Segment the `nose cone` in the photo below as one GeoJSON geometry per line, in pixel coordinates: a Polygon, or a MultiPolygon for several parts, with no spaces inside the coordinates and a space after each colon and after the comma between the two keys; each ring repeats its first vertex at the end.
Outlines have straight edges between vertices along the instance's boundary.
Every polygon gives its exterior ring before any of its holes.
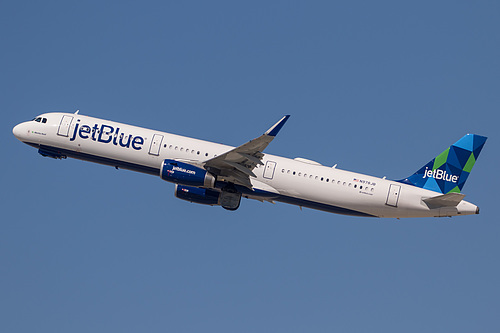
{"type": "Polygon", "coordinates": [[[13,131],[14,136],[18,139],[20,139],[20,132],[21,134],[20,124],[19,124],[15,126],[12,131],[13,131]]]}
{"type": "Polygon", "coordinates": [[[17,125],[12,130],[14,135],[18,140],[23,141],[25,138],[27,134],[27,130],[25,124],[26,123],[22,123],[17,125]]]}

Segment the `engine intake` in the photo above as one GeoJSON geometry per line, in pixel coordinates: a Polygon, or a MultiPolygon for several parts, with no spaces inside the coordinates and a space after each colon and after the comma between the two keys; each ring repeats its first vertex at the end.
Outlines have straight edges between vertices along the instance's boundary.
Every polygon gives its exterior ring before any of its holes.
{"type": "Polygon", "coordinates": [[[187,163],[180,162],[173,160],[165,159],[162,164],[160,173],[160,177],[164,180],[183,185],[199,187],[215,188],[216,177],[205,170],[187,163]]]}

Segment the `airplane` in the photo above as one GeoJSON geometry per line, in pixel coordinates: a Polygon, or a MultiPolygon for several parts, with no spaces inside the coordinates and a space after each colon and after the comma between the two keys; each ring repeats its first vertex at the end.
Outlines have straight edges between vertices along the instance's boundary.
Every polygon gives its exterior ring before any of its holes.
{"type": "Polygon", "coordinates": [[[391,180],[343,170],[300,157],[292,159],[268,154],[263,152],[276,136],[290,116],[286,115],[260,136],[242,145],[235,147],[82,115],[78,111],[74,113],[51,112],[40,115],[29,121],[20,123],[13,128],[13,135],[22,142],[36,148],[42,156],[57,159],[73,158],[158,176],[164,180],[175,184],[175,196],[180,199],[195,203],[222,207],[228,210],[235,210],[239,208],[242,197],[271,203],[280,202],[323,211],[354,216],[394,218],[419,217],[446,217],[479,214],[479,207],[464,200],[465,195],[461,191],[487,139],[483,135],[467,134],[409,177],[401,180],[391,180]]]}

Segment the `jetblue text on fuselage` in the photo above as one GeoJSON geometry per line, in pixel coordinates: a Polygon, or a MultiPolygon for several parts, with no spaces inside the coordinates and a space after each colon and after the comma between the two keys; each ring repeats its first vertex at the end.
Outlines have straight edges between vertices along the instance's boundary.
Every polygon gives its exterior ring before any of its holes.
{"type": "Polygon", "coordinates": [[[69,141],[74,141],[77,136],[82,139],[91,139],[91,140],[103,143],[111,143],[116,146],[120,146],[125,148],[129,148],[131,147],[136,150],[141,150],[145,140],[140,136],[133,137],[133,134],[125,135],[124,133],[120,133],[120,128],[115,128],[109,125],[101,124],[102,125],[96,124],[92,127],[88,125],[80,125],[78,119],[73,133],[69,141]]]}

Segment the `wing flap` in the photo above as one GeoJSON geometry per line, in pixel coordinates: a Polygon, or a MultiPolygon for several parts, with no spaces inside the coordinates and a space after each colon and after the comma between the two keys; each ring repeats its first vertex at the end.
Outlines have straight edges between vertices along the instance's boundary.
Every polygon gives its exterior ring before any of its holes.
{"type": "Polygon", "coordinates": [[[263,165],[263,164],[260,158],[258,158],[255,156],[247,154],[242,152],[238,152],[238,154],[244,158],[245,158],[254,163],[257,165],[263,165]]]}
{"type": "Polygon", "coordinates": [[[230,166],[231,166],[247,175],[253,177],[257,177],[250,168],[244,166],[244,165],[229,161],[225,160],[223,160],[224,163],[230,166]]]}

